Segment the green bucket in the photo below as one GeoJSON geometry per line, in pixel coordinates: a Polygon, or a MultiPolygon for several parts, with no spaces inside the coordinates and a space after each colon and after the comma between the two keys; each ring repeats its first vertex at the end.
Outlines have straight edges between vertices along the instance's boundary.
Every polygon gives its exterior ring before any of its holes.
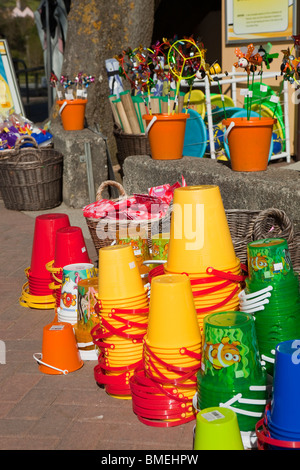
{"type": "Polygon", "coordinates": [[[262,288],[271,283],[273,285],[284,282],[287,283],[293,281],[295,275],[294,273],[288,246],[287,240],[279,238],[268,238],[266,239],[258,240],[248,243],[247,248],[249,282],[253,285],[260,284],[262,288]]]}

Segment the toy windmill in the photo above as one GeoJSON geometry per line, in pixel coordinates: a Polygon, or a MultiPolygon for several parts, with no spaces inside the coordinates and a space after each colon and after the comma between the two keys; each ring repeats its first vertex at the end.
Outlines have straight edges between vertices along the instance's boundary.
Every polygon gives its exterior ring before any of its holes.
{"type": "Polygon", "coordinates": [[[174,42],[170,48],[168,54],[168,62],[171,73],[177,78],[177,85],[174,103],[173,112],[174,114],[178,101],[178,97],[180,88],[181,80],[185,79],[188,81],[195,77],[197,72],[202,67],[205,71],[205,61],[201,50],[193,39],[184,39],[174,42]]]}
{"type": "Polygon", "coordinates": [[[235,53],[239,60],[233,64],[236,68],[240,67],[245,69],[249,76],[251,71],[255,71],[257,67],[261,65],[263,61],[263,56],[259,53],[257,48],[255,48],[253,44],[249,44],[247,47],[235,48],[235,53]]]}

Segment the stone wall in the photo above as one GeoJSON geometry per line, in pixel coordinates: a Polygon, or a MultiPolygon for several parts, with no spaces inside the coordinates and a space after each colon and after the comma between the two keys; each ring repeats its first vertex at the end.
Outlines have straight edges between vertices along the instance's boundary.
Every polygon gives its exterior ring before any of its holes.
{"type": "MultiPolygon", "coordinates": [[[[109,178],[107,156],[105,142],[101,136],[88,129],[84,129],[80,131],[65,131],[60,123],[53,123],[51,130],[53,137],[54,148],[62,153],[64,157],[63,178],[63,201],[68,207],[77,208],[81,208],[91,202],[95,201],[97,191],[101,183],[109,178]],[[91,172],[87,164],[87,143],[90,150],[91,172]],[[89,173],[92,177],[88,178],[89,173]]],[[[102,197],[108,197],[107,192],[102,197]]]]}
{"type": "Polygon", "coordinates": [[[292,171],[283,166],[270,164],[267,170],[262,172],[241,173],[232,171],[228,163],[210,159],[200,159],[192,157],[184,157],[180,160],[174,161],[155,161],[150,156],[144,155],[142,156],[129,156],[124,163],[124,175],[123,184],[127,193],[139,192],[144,193],[151,187],[167,183],[173,184],[177,181],[181,182],[181,176],[183,175],[188,185],[214,184],[219,185],[225,209],[261,210],[271,208],[283,209],[294,224],[296,229],[300,229],[300,177],[298,171],[292,171]]]}

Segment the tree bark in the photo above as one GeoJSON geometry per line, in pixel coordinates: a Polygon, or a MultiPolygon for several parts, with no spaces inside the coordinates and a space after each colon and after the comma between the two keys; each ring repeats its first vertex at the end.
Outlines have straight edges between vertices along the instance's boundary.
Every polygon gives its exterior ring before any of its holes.
{"type": "MultiPolygon", "coordinates": [[[[86,118],[89,126],[94,127],[95,123],[99,125],[100,130],[108,139],[109,148],[113,158],[115,152],[115,143],[113,135],[113,121],[108,98],[109,94],[108,79],[105,64],[105,60],[120,54],[125,49],[129,47],[133,49],[141,45],[147,47],[151,46],[154,18],[154,8],[155,0],[72,0],[71,7],[68,17],[68,30],[62,70],[62,74],[70,78],[75,76],[80,72],[95,76],[95,81],[88,89],[88,102],[86,110],[86,118]]],[[[54,105],[52,111],[52,121],[58,118],[58,107],[54,105]]],[[[128,89],[128,84],[123,80],[124,86],[128,89]]]]}

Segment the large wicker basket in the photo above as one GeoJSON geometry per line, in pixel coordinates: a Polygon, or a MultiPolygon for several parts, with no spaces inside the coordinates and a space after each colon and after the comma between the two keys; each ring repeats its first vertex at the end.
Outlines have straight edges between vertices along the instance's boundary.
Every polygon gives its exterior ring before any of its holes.
{"type": "MultiPolygon", "coordinates": [[[[170,214],[168,213],[163,217],[158,219],[154,219],[143,221],[139,221],[113,220],[85,217],[86,222],[94,245],[97,252],[101,248],[113,244],[118,236],[128,232],[130,233],[130,226],[135,233],[141,233],[143,237],[148,234],[147,239],[149,248],[151,248],[152,243],[150,234],[162,233],[163,230],[168,230],[169,228],[170,214]]],[[[121,184],[111,180],[109,180],[102,183],[99,187],[96,196],[96,201],[102,200],[102,192],[109,186],[114,186],[119,190],[120,196],[116,199],[112,199],[112,201],[118,201],[129,198],[121,184]]]]}
{"type": "Polygon", "coordinates": [[[284,211],[274,208],[253,211],[249,210],[225,210],[236,254],[242,263],[247,264],[247,244],[251,241],[275,237],[287,239],[294,270],[300,274],[300,233],[294,231],[294,226],[292,222],[284,211]]]}
{"type": "Polygon", "coordinates": [[[0,157],[0,190],[6,208],[11,210],[26,211],[44,210],[53,208],[62,203],[62,190],[63,158],[62,154],[50,147],[39,148],[35,140],[29,136],[25,136],[18,139],[14,149],[4,152],[0,157]],[[31,145],[21,148],[23,144],[29,144],[31,145]]]}
{"type": "Polygon", "coordinates": [[[124,161],[128,156],[137,155],[151,155],[150,143],[148,137],[144,134],[127,134],[115,123],[113,133],[116,141],[117,149],[117,159],[122,169],[124,161]]]}

